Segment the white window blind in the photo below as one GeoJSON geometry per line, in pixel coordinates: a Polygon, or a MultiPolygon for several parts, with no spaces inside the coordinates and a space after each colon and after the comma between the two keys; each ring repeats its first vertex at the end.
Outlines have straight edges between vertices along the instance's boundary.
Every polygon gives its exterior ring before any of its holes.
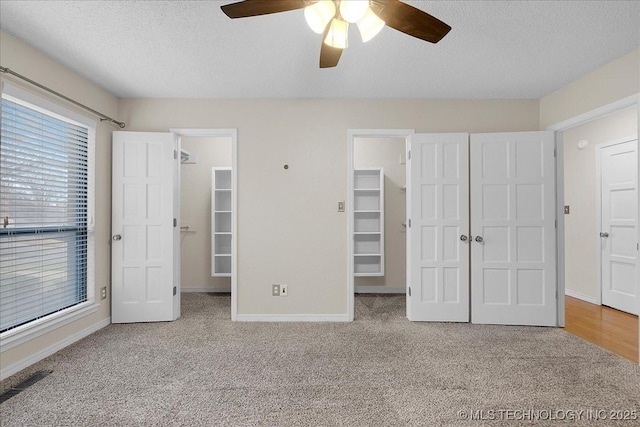
{"type": "Polygon", "coordinates": [[[0,333],[83,302],[87,301],[87,221],[88,199],[88,128],[71,121],[66,121],[58,116],[3,98],[2,105],[0,151],[0,333]]]}

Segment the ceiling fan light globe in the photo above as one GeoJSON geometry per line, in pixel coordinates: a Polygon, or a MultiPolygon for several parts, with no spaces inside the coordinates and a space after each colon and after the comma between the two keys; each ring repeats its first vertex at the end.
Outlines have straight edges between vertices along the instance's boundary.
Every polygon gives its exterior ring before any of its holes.
{"type": "Polygon", "coordinates": [[[363,18],[357,22],[357,25],[363,42],[367,42],[375,37],[385,26],[385,22],[381,19],[370,9],[369,9],[363,18]]]}
{"type": "Polygon", "coordinates": [[[355,23],[361,20],[365,15],[369,9],[369,0],[342,0],[340,3],[340,13],[343,19],[351,23],[355,23]]]}
{"type": "Polygon", "coordinates": [[[348,44],[348,29],[349,23],[341,19],[334,18],[331,22],[331,25],[324,41],[324,43],[332,47],[336,48],[343,49],[347,48],[348,44]]]}
{"type": "Polygon", "coordinates": [[[322,34],[330,20],[335,16],[336,10],[334,2],[331,0],[322,0],[304,8],[304,13],[305,19],[310,28],[317,34],[322,34]]]}

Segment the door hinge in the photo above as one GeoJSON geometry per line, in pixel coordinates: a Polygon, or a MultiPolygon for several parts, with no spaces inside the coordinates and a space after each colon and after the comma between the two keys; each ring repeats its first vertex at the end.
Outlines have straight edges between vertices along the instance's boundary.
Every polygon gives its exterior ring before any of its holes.
{"type": "Polygon", "coordinates": [[[174,228],[177,227],[177,219],[175,218],[173,218],[173,226],[174,228]]]}
{"type": "Polygon", "coordinates": [[[409,217],[408,222],[408,227],[411,228],[411,220],[409,217]]]}
{"type": "Polygon", "coordinates": [[[557,157],[557,149],[554,149],[554,157],[557,157]]]}
{"type": "Polygon", "coordinates": [[[411,150],[409,150],[407,154],[407,160],[411,160],[411,150]]]}
{"type": "Polygon", "coordinates": [[[178,154],[177,150],[173,150],[173,155],[174,159],[177,159],[178,158],[178,154]]]}
{"type": "Polygon", "coordinates": [[[177,293],[177,288],[175,285],[173,288],[173,295],[175,296],[177,293]]]}
{"type": "Polygon", "coordinates": [[[409,285],[408,290],[408,295],[411,296],[411,288],[409,285]]]}
{"type": "Polygon", "coordinates": [[[557,228],[557,220],[555,220],[554,223],[554,227],[557,228]]]}

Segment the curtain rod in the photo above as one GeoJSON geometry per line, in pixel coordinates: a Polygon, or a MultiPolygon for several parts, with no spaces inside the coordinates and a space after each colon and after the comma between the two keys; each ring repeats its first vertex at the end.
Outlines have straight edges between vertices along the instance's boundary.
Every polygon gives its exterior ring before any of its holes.
{"type": "Polygon", "coordinates": [[[100,117],[100,121],[107,121],[115,124],[122,128],[126,126],[124,122],[118,121],[95,110],[68,97],[41,84],[30,79],[7,68],[0,66],[0,72],[12,75],[29,83],[54,95],[63,99],[96,115],[100,117]]]}

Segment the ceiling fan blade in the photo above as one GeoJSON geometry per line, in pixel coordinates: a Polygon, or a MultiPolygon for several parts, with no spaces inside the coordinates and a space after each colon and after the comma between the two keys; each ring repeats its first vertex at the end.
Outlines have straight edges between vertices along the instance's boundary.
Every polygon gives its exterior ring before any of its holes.
{"type": "Polygon", "coordinates": [[[343,49],[337,48],[327,45],[324,41],[326,38],[330,28],[332,22],[329,22],[326,27],[323,33],[322,38],[320,57],[320,61],[319,62],[320,68],[331,68],[337,66],[341,56],[343,49]]]}
{"type": "Polygon", "coordinates": [[[221,6],[222,11],[230,18],[239,18],[257,16],[288,11],[292,10],[301,9],[307,6],[311,2],[303,0],[246,0],[221,6]]]}
{"type": "Polygon", "coordinates": [[[388,26],[411,36],[433,43],[437,43],[451,30],[450,26],[436,18],[412,6],[397,0],[372,0],[372,9],[388,26]]]}

